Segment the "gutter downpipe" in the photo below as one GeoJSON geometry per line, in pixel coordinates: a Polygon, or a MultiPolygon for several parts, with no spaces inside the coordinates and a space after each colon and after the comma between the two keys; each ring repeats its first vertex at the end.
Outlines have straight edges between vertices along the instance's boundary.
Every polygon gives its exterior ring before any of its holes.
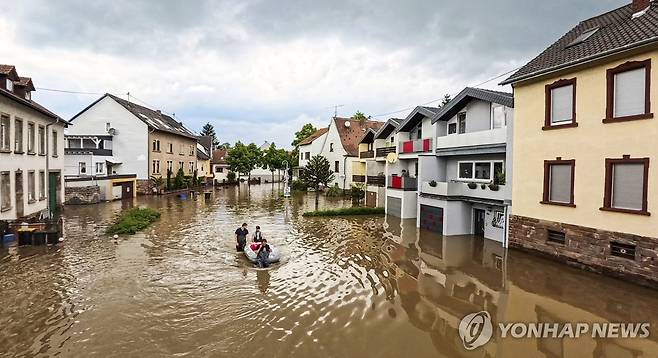
{"type": "MultiPolygon", "coordinates": [[[[57,117],[55,122],[47,124],[45,129],[46,133],[45,132],[46,144],[46,178],[43,178],[49,183],[50,174],[49,171],[49,159],[51,154],[50,147],[49,134],[50,130],[49,129],[52,125],[60,123],[60,119],[61,118],[57,117]]],[[[49,219],[52,215],[50,205],[50,191],[46,189],[46,211],[49,219]]],[[[64,155],[64,153],[61,154],[64,155]]],[[[48,186],[45,187],[48,188],[48,186]]]]}

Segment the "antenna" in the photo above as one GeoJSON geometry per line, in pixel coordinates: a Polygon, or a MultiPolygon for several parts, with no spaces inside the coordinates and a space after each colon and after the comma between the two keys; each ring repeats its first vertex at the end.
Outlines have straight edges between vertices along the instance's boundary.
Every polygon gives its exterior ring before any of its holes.
{"type": "Polygon", "coordinates": [[[338,117],[337,116],[337,111],[339,107],[344,107],[344,105],[340,104],[342,105],[334,105],[334,118],[338,117]]]}
{"type": "Polygon", "coordinates": [[[126,96],[127,94],[127,101],[130,102],[130,92],[127,92],[126,96]]]}

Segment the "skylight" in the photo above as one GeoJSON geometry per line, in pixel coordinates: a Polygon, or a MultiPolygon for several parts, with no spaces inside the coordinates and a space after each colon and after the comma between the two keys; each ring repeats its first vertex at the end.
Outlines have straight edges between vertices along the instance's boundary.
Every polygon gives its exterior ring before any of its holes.
{"type": "Polygon", "coordinates": [[[599,30],[599,27],[594,27],[596,28],[589,29],[583,32],[575,39],[565,47],[569,47],[577,45],[585,41],[599,30]]]}

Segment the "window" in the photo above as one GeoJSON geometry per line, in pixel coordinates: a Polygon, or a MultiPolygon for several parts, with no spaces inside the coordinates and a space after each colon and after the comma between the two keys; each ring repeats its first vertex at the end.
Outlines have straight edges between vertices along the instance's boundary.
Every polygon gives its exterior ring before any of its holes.
{"type": "Polygon", "coordinates": [[[340,162],[339,161],[335,161],[334,172],[339,173],[339,168],[340,170],[339,164],[340,162]]]}
{"type": "Polygon", "coordinates": [[[544,163],[544,179],[542,204],[548,204],[575,207],[574,198],[575,160],[564,160],[558,158],[555,160],[546,160],[544,163]]]}
{"type": "Polygon", "coordinates": [[[184,155],[185,153],[185,146],[184,144],[180,144],[179,156],[180,155],[184,155]]]}
{"type": "Polygon", "coordinates": [[[97,162],[95,165],[95,173],[98,174],[102,174],[104,171],[104,167],[105,167],[103,162],[97,162]]]}
{"type": "Polygon", "coordinates": [[[190,144],[190,148],[189,155],[192,156],[195,154],[194,148],[195,150],[195,146],[191,145],[190,144]]]}
{"type": "Polygon", "coordinates": [[[481,181],[490,181],[494,180],[495,174],[498,170],[504,173],[503,161],[479,161],[477,162],[458,162],[458,178],[461,179],[481,181]]]}
{"type": "Polygon", "coordinates": [[[30,154],[34,154],[35,152],[35,124],[33,123],[28,123],[28,153],[30,154]]]}
{"type": "Polygon", "coordinates": [[[416,139],[422,139],[422,123],[423,122],[419,123],[416,129],[416,139]]]}
{"type": "Polygon", "coordinates": [[[14,88],[14,84],[13,81],[7,78],[6,81],[6,89],[11,92],[13,92],[14,88]]]}
{"type": "Polygon", "coordinates": [[[185,162],[181,161],[179,163],[179,169],[184,169],[184,163],[185,162]]]}
{"type": "Polygon", "coordinates": [[[169,160],[168,162],[167,160],[167,171],[173,171],[173,161],[169,160]]]}
{"type": "Polygon", "coordinates": [[[82,175],[86,174],[86,163],[84,162],[79,162],[79,174],[82,175]]]}
{"type": "Polygon", "coordinates": [[[650,73],[651,63],[649,59],[644,61],[634,61],[628,62],[607,71],[607,95],[606,118],[602,121],[605,123],[618,121],[622,121],[651,118],[649,93],[650,89],[650,73]]]}
{"type": "Polygon", "coordinates": [[[52,132],[52,155],[53,157],[57,157],[58,155],[58,132],[54,130],[52,132]]]}
{"type": "Polygon", "coordinates": [[[11,151],[10,144],[10,118],[8,115],[2,114],[0,118],[0,150],[5,151],[11,151]]]}
{"type": "Polygon", "coordinates": [[[558,128],[573,127],[577,126],[576,119],[576,79],[562,79],[545,86],[545,98],[546,104],[544,130],[558,128]]]}
{"type": "Polygon", "coordinates": [[[393,144],[394,142],[394,136],[391,136],[390,139],[390,143],[393,144]]]}
{"type": "Polygon", "coordinates": [[[458,116],[458,132],[459,134],[463,134],[466,133],[466,113],[459,113],[458,116]]]}
{"type": "Polygon", "coordinates": [[[15,119],[15,128],[14,126],[15,134],[15,141],[14,152],[20,154],[22,154],[24,149],[23,148],[23,121],[20,119],[15,119]]]}
{"type": "Polygon", "coordinates": [[[501,105],[495,104],[492,103],[492,129],[501,128],[506,126],[506,114],[505,107],[501,105]]]}
{"type": "Polygon", "coordinates": [[[630,156],[624,156],[620,159],[606,159],[606,167],[604,203],[602,210],[622,212],[649,215],[647,211],[648,175],[649,163],[649,158],[630,158],[630,156]]]}
{"type": "Polygon", "coordinates": [[[108,132],[110,131],[111,127],[111,123],[107,122],[106,121],[105,127],[105,131],[108,132]]]}
{"type": "Polygon", "coordinates": [[[11,209],[11,203],[10,180],[10,172],[6,171],[0,173],[0,211],[7,211],[11,209]]]}
{"type": "Polygon", "coordinates": [[[152,151],[155,152],[160,152],[160,140],[153,140],[152,145],[152,151]]]}
{"type": "Polygon", "coordinates": [[[189,162],[189,170],[192,174],[194,171],[194,162],[189,162]]]}
{"type": "Polygon", "coordinates": [[[457,131],[457,124],[455,123],[451,123],[449,124],[448,125],[448,134],[455,134],[457,131]]]}
{"type": "Polygon", "coordinates": [[[28,203],[32,203],[36,201],[35,182],[35,172],[33,171],[29,171],[28,174],[28,203]]]}
{"type": "Polygon", "coordinates": [[[223,173],[223,168],[221,167],[215,167],[215,172],[218,173],[223,173]]]}
{"type": "Polygon", "coordinates": [[[300,153],[300,160],[303,160],[304,158],[304,153],[300,153]]]}
{"type": "Polygon", "coordinates": [[[46,148],[45,139],[45,128],[44,126],[40,126],[38,127],[39,149],[39,154],[41,155],[45,155],[46,148]]]}
{"type": "Polygon", "coordinates": [[[25,94],[25,99],[29,101],[31,100],[31,91],[26,91],[25,94]]]}
{"type": "Polygon", "coordinates": [[[566,235],[564,232],[551,230],[547,230],[547,241],[563,245],[566,244],[566,235]]]}
{"type": "Polygon", "coordinates": [[[173,153],[173,143],[169,143],[169,146],[168,153],[173,153]]]}
{"type": "Polygon", "coordinates": [[[310,152],[306,152],[305,155],[305,159],[308,160],[310,159],[310,152]]]}
{"type": "Polygon", "coordinates": [[[158,160],[153,160],[152,163],[152,174],[159,174],[160,172],[160,161],[158,160]]]}
{"type": "Polygon", "coordinates": [[[330,143],[330,152],[333,152],[334,150],[334,143],[330,143]]]}
{"type": "Polygon", "coordinates": [[[39,200],[43,200],[46,198],[45,183],[45,171],[40,171],[39,174],[39,200]]]}

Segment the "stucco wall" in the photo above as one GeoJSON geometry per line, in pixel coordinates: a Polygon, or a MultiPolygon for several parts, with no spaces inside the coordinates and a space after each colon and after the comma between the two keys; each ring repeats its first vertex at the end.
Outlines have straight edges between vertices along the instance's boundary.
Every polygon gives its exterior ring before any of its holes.
{"type": "Polygon", "coordinates": [[[149,152],[149,163],[148,167],[149,175],[159,175],[166,178],[167,172],[167,161],[172,161],[173,167],[173,175],[174,177],[179,169],[180,162],[184,163],[183,167],[185,175],[192,176],[193,172],[196,167],[197,158],[196,153],[196,145],[197,141],[188,137],[180,136],[160,131],[155,131],[148,134],[149,152]],[[160,173],[152,173],[152,164],[153,160],[160,160],[160,173]],[[155,139],[160,141],[160,151],[153,151],[152,143],[155,139]],[[170,143],[173,147],[173,151],[169,153],[170,143]],[[192,166],[189,165],[192,161],[192,166]]]}
{"type": "Polygon", "coordinates": [[[654,69],[658,61],[658,50],[650,53],[583,70],[577,73],[564,74],[530,84],[520,85],[515,88],[514,160],[513,213],[517,215],[614,231],[656,237],[658,230],[658,206],[656,164],[658,157],[658,147],[654,144],[658,135],[658,118],[607,124],[602,123],[606,110],[606,70],[628,61],[651,59],[654,65],[651,75],[651,112],[655,113],[658,102],[658,70],[654,69]],[[603,203],[605,175],[604,158],[620,158],[626,154],[636,157],[649,157],[652,162],[649,167],[648,210],[653,215],[645,216],[599,211],[603,203]],[[557,78],[577,78],[576,107],[578,127],[544,131],[545,84],[553,83],[557,78]],[[543,161],[556,158],[575,159],[575,208],[546,205],[541,204],[543,188],[543,161]]]}
{"type": "Polygon", "coordinates": [[[332,121],[329,129],[325,136],[320,154],[326,158],[329,161],[332,171],[334,168],[336,160],[339,162],[339,172],[334,174],[334,180],[328,184],[329,186],[333,186],[337,184],[341,188],[351,188],[352,179],[352,162],[354,158],[350,157],[346,158],[347,153],[344,149],[337,130],[335,121],[332,121]],[[333,142],[333,152],[329,150],[333,142]]]}
{"type": "Polygon", "coordinates": [[[150,148],[147,125],[109,97],[106,97],[73,120],[73,125],[67,130],[67,134],[76,135],[87,135],[91,134],[106,135],[106,123],[110,123],[111,127],[116,129],[116,134],[113,138],[113,157],[123,162],[112,167],[116,174],[137,174],[138,179],[148,179],[149,169],[148,152],[150,148]]]}

